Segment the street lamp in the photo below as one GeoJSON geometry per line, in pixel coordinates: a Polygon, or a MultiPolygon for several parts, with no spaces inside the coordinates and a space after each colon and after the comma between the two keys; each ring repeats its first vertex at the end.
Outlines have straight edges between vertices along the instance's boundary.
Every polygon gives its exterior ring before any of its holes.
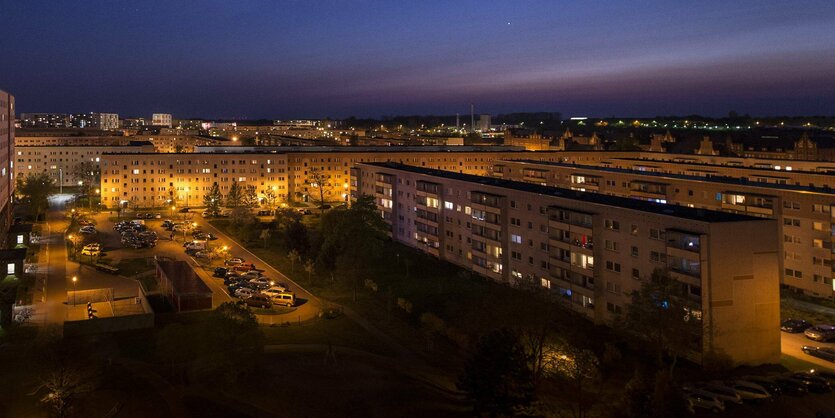
{"type": "Polygon", "coordinates": [[[77,276],[73,276],[72,278],[73,286],[73,306],[77,305],[76,304],[76,300],[77,294],[76,296],[77,291],[76,290],[77,280],[78,280],[77,276]]]}

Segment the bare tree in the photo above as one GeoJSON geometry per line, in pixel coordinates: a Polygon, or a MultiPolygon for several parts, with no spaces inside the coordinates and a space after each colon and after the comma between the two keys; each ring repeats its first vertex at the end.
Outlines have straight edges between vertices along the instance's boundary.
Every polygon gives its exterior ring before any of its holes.
{"type": "Polygon", "coordinates": [[[304,269],[308,274],[308,281],[311,281],[312,277],[312,275],[314,272],[314,263],[312,259],[308,259],[305,263],[304,265],[304,269]]]}
{"type": "Polygon", "coordinates": [[[318,204],[320,208],[320,212],[324,213],[323,205],[325,204],[326,200],[325,195],[331,193],[332,186],[329,180],[329,175],[320,170],[311,167],[311,168],[308,172],[308,176],[306,180],[306,184],[315,189],[318,193],[318,200],[314,199],[318,204]]]}
{"type": "Polygon", "coordinates": [[[291,263],[291,272],[294,272],[294,265],[296,261],[300,261],[301,259],[300,253],[297,250],[293,249],[288,253],[288,257],[291,263]]]}

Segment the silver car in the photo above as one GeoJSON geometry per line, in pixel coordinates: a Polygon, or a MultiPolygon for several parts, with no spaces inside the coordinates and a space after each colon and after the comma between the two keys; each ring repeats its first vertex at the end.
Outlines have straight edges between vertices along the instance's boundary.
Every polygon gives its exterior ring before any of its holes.
{"type": "Polygon", "coordinates": [[[695,411],[695,409],[707,409],[714,413],[724,412],[725,408],[725,405],[723,401],[717,397],[717,395],[707,392],[699,390],[694,391],[685,394],[685,397],[691,410],[695,411]]]}
{"type": "Polygon", "coordinates": [[[828,341],[835,340],[835,326],[830,325],[826,324],[820,324],[807,328],[804,332],[806,337],[815,341],[822,341],[824,342],[828,341]]]}

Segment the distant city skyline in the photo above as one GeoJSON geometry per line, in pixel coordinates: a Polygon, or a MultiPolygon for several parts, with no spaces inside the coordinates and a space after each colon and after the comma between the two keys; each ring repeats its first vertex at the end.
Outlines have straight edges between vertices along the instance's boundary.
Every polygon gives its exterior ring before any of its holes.
{"type": "Polygon", "coordinates": [[[429,1],[412,4],[376,1],[341,2],[248,0],[237,2],[205,1],[200,3],[95,1],[78,6],[61,2],[11,3],[0,6],[0,39],[4,40],[4,58],[0,63],[0,87],[17,97],[17,112],[110,112],[148,118],[154,113],[170,113],[176,118],[274,119],[427,114],[467,114],[472,102],[476,113],[559,111],[565,116],[626,117],[699,114],[724,117],[729,111],[760,116],[789,115],[832,115],[835,104],[835,3],[824,1],[782,2],[777,0],[726,2],[711,1],[674,5],[655,0],[638,6],[621,2],[561,4],[542,0],[523,3],[429,1]]]}

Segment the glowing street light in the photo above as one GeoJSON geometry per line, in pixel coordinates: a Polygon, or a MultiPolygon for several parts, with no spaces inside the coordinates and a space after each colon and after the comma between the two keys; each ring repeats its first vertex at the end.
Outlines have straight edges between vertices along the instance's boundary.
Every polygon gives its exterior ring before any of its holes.
{"type": "Polygon", "coordinates": [[[77,290],[76,292],[77,286],[77,280],[78,280],[77,276],[73,276],[72,278],[73,288],[73,306],[77,305],[76,304],[76,302],[77,294],[76,296],[77,290]]]}

